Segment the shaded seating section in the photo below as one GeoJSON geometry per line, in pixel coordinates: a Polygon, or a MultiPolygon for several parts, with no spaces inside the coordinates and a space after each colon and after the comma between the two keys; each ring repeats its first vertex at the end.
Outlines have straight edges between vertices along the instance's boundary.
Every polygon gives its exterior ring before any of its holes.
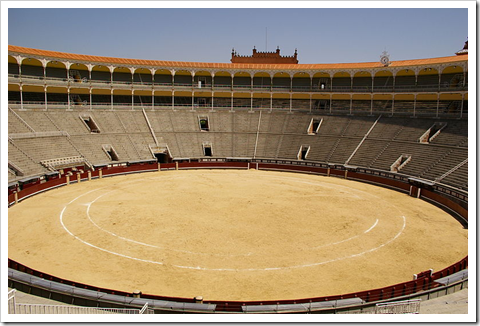
{"type": "Polygon", "coordinates": [[[18,149],[29,155],[35,163],[39,163],[44,160],[63,157],[76,156],[80,154],[72,145],[67,137],[63,136],[57,137],[43,137],[25,138],[15,139],[12,141],[18,149]]]}
{"type": "MultiPolygon", "coordinates": [[[[401,168],[400,173],[422,178],[468,189],[468,163],[458,167],[468,156],[468,120],[405,118],[382,116],[356,116],[316,114],[282,111],[216,110],[146,110],[144,115],[143,110],[86,110],[81,108],[72,110],[52,110],[42,111],[9,109],[9,160],[27,175],[44,172],[39,161],[79,155],[92,165],[150,159],[154,158],[150,148],[157,145],[155,141],[167,147],[172,158],[205,158],[204,144],[210,148],[207,156],[223,158],[228,157],[271,158],[297,160],[301,148],[309,148],[308,154],[303,159],[310,161],[350,165],[390,171],[391,165],[403,155],[410,155],[412,159],[401,168]],[[444,128],[426,143],[420,143],[419,138],[436,123],[441,123],[444,128]],[[322,123],[314,134],[309,129],[313,120],[322,123]],[[90,118],[98,128],[94,133],[87,123],[90,118]],[[116,154],[114,158],[106,153],[105,148],[113,148],[116,154]]],[[[9,172],[9,180],[20,177],[9,172]]]]}
{"type": "Polygon", "coordinates": [[[9,181],[11,180],[18,179],[22,177],[30,175],[34,175],[48,172],[48,170],[36,161],[30,156],[26,153],[21,150],[17,145],[10,141],[8,145],[8,159],[12,162],[23,172],[24,176],[18,176],[14,173],[9,173],[9,181]]]}
{"type": "Polygon", "coordinates": [[[446,127],[442,130],[440,134],[431,141],[432,144],[438,144],[456,146],[464,147],[468,147],[468,121],[460,120],[449,120],[446,127]]]}
{"type": "Polygon", "coordinates": [[[59,131],[60,130],[46,113],[41,111],[17,111],[17,114],[31,127],[37,132],[59,131]]]}
{"type": "Polygon", "coordinates": [[[455,172],[450,174],[442,179],[441,182],[445,184],[451,185],[460,189],[464,190],[468,190],[468,161],[467,163],[459,167],[455,172]]]}
{"type": "Polygon", "coordinates": [[[90,134],[90,131],[80,117],[81,111],[48,111],[48,115],[54,124],[61,130],[68,131],[69,135],[86,134],[90,134]]]}
{"type": "Polygon", "coordinates": [[[23,119],[19,116],[17,112],[9,108],[8,113],[8,133],[10,134],[23,133],[29,133],[34,132],[33,128],[23,119]]]}

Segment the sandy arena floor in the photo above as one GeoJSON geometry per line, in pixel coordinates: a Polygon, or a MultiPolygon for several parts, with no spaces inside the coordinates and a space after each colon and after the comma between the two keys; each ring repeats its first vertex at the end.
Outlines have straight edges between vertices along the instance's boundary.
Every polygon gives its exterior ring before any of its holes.
{"type": "Polygon", "coordinates": [[[468,232],[452,217],[437,207],[395,191],[338,178],[280,172],[248,170],[190,170],[146,173],[99,179],[59,188],[25,200],[9,209],[9,257],[32,268],[70,280],[107,288],[131,292],[139,288],[143,293],[183,297],[203,296],[205,300],[259,300],[303,298],[354,292],[386,286],[412,279],[413,274],[430,269],[439,270],[467,256],[468,232]]]}

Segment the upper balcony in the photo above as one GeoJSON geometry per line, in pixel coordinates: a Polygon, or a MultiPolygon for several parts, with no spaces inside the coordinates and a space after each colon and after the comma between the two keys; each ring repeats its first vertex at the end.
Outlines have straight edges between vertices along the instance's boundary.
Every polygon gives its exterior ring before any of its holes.
{"type": "Polygon", "coordinates": [[[16,84],[51,87],[106,89],[143,90],[188,91],[245,92],[276,93],[396,93],[449,92],[468,92],[468,83],[458,83],[426,84],[408,85],[404,84],[398,85],[361,85],[336,85],[319,83],[314,85],[271,85],[259,84],[247,85],[243,84],[193,83],[177,82],[173,83],[161,82],[149,82],[96,80],[65,78],[30,76],[21,76],[14,74],[8,74],[8,82],[11,84],[16,84]]]}

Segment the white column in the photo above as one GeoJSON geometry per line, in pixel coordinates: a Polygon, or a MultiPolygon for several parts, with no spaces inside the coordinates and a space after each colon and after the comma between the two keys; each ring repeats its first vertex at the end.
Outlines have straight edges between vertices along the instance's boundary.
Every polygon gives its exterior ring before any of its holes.
{"type": "Polygon", "coordinates": [[[371,94],[371,104],[370,115],[373,115],[373,94],[371,94]]]}
{"type": "Polygon", "coordinates": [[[113,85],[113,78],[114,68],[113,66],[109,66],[110,74],[111,80],[110,78],[111,85],[110,83],[111,91],[111,110],[113,110],[113,92],[114,94],[113,85]]]}
{"type": "Polygon", "coordinates": [[[417,116],[416,115],[416,102],[417,94],[415,94],[414,97],[414,104],[413,117],[417,116]]]}
{"type": "Polygon", "coordinates": [[[195,109],[194,104],[194,94],[195,88],[194,81],[195,73],[194,71],[190,72],[192,73],[192,87],[191,85],[192,93],[192,103],[191,110],[194,110],[195,109]]]}
{"type": "Polygon", "coordinates": [[[150,70],[152,75],[152,111],[153,111],[155,107],[154,104],[154,96],[155,92],[154,85],[155,69],[151,68],[150,70]]]}
{"type": "Polygon", "coordinates": [[[23,86],[24,85],[20,84],[20,97],[21,107],[22,111],[24,109],[23,104],[23,86]]]}
{"type": "Polygon", "coordinates": [[[332,111],[332,94],[330,94],[330,105],[329,112],[331,115],[332,111]]]}
{"type": "Polygon", "coordinates": [[[172,76],[172,109],[173,111],[175,106],[174,95],[175,91],[174,82],[175,70],[171,70],[172,76]]]}
{"type": "Polygon", "coordinates": [[[132,110],[134,110],[134,85],[133,87],[134,83],[134,68],[130,68],[131,74],[131,84],[132,100],[132,110]]]}
{"type": "Polygon", "coordinates": [[[47,99],[47,86],[44,86],[44,90],[45,102],[45,110],[49,109],[48,108],[47,99]]]}
{"type": "Polygon", "coordinates": [[[463,92],[462,97],[461,107],[460,114],[460,118],[464,117],[463,116],[464,101],[464,97],[465,95],[463,92]]]}
{"type": "Polygon", "coordinates": [[[132,112],[134,109],[134,91],[132,86],[131,92],[132,96],[131,95],[131,100],[132,112]]]}
{"type": "Polygon", "coordinates": [[[392,109],[391,114],[393,117],[394,113],[394,95],[392,95],[392,109]]]}
{"type": "MultiPolygon", "coordinates": [[[[353,105],[353,94],[350,94],[350,115],[352,115],[353,105]]],[[[353,82],[353,77],[352,80],[353,82]]]]}
{"type": "Polygon", "coordinates": [[[154,94],[155,92],[152,88],[152,111],[154,111],[154,94]]]}
{"type": "Polygon", "coordinates": [[[47,63],[45,59],[44,59],[42,60],[41,60],[43,68],[44,78],[43,83],[44,81],[44,85],[45,101],[45,110],[49,109],[48,108],[47,99],[47,93],[46,76],[46,65],[47,63]]]}

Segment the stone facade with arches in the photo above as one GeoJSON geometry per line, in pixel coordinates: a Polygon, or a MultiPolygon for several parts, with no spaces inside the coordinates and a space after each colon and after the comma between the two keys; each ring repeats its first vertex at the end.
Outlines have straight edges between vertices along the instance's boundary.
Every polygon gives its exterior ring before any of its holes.
{"type": "Polygon", "coordinates": [[[392,115],[465,117],[468,113],[468,55],[459,55],[447,57],[415,60],[392,61],[387,67],[379,62],[334,64],[263,64],[179,62],[110,58],[31,49],[9,45],[9,105],[13,108],[27,108],[31,105],[42,105],[45,109],[63,106],[71,107],[81,105],[89,109],[102,108],[133,108],[155,109],[198,108],[253,109],[319,111],[331,114],[385,114],[392,115]]]}

